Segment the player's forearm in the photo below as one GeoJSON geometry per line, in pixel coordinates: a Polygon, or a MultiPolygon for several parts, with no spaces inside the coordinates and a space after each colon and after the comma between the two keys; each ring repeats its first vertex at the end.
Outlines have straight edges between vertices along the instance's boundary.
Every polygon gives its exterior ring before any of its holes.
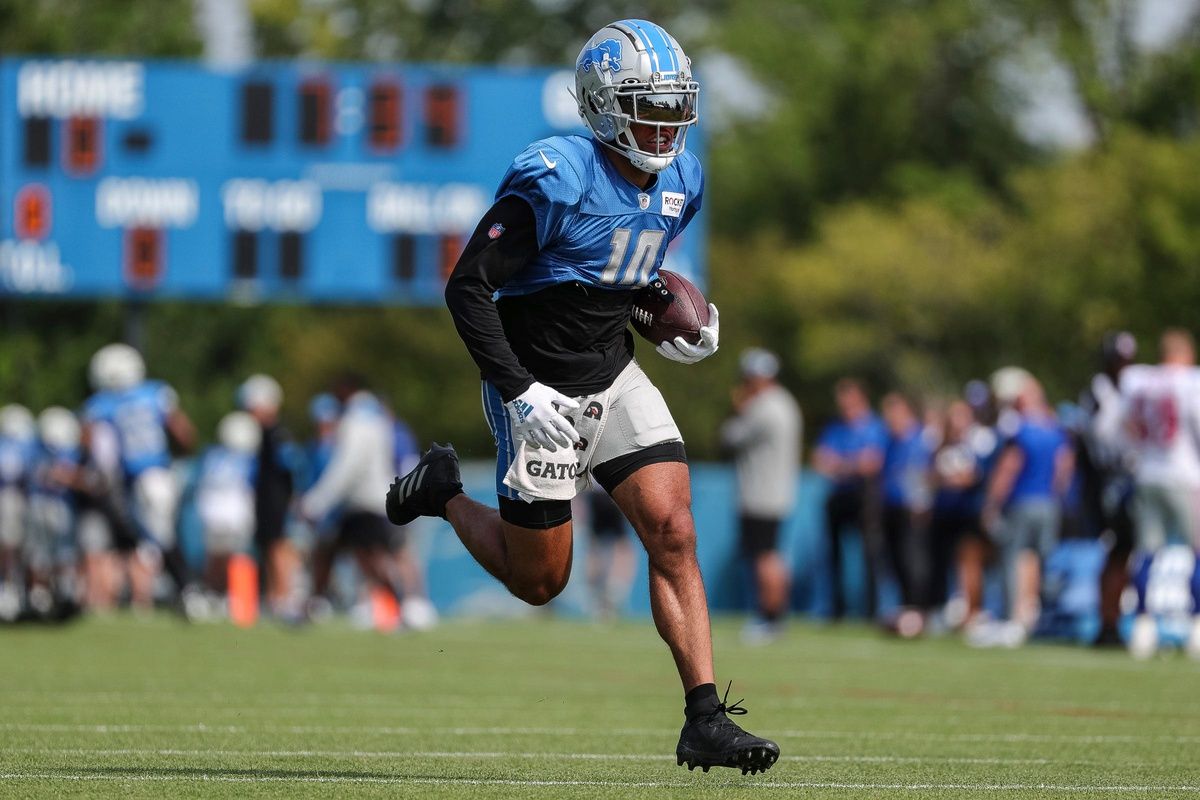
{"type": "Polygon", "coordinates": [[[484,378],[496,386],[506,401],[518,395],[532,384],[533,378],[517,359],[505,336],[501,322],[490,292],[478,283],[467,278],[456,280],[452,277],[446,291],[446,301],[458,333],[484,378]]]}

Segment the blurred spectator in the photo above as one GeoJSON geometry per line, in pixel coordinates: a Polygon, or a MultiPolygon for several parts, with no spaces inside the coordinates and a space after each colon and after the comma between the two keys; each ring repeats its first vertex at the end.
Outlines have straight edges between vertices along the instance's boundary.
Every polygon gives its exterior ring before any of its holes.
{"type": "Polygon", "coordinates": [[[0,409],[0,619],[14,619],[20,611],[23,592],[20,555],[25,533],[25,519],[28,482],[36,446],[36,432],[33,416],[24,406],[9,404],[0,409]]]}
{"type": "Polygon", "coordinates": [[[829,548],[828,570],[832,589],[832,618],[841,619],[845,607],[841,581],[842,557],[842,537],[848,530],[857,529],[862,538],[866,583],[867,616],[874,618],[876,606],[876,590],[875,571],[878,558],[879,526],[879,475],[883,461],[887,435],[883,423],[873,414],[863,386],[854,379],[840,379],[834,388],[840,419],[826,427],[820,436],[814,456],[814,468],[833,483],[825,507],[829,548]]]}
{"type": "Polygon", "coordinates": [[[955,626],[970,623],[982,609],[986,542],[982,534],[980,518],[983,502],[985,479],[996,450],[997,439],[993,430],[977,421],[975,409],[964,400],[956,400],[947,407],[941,441],[934,454],[932,476],[934,493],[930,524],[930,583],[929,606],[935,608],[945,605],[949,599],[948,581],[951,562],[956,565],[962,610],[947,608],[946,622],[955,626]]]}
{"type": "Polygon", "coordinates": [[[254,487],[255,528],[254,539],[260,561],[260,579],[270,612],[287,620],[299,614],[294,589],[294,580],[300,565],[299,554],[286,534],[286,521],[294,490],[296,475],[299,470],[299,452],[290,434],[280,421],[279,413],[283,398],[282,389],[276,380],[266,374],[255,374],[246,379],[238,391],[239,406],[255,418],[261,429],[254,487]]]}
{"type": "Polygon", "coordinates": [[[881,410],[888,433],[884,460],[881,472],[883,497],[882,530],[886,557],[900,591],[901,604],[908,608],[926,605],[928,567],[924,554],[931,495],[928,476],[932,454],[925,431],[908,399],[900,393],[891,392],[881,400],[881,410]]]}
{"type": "Polygon", "coordinates": [[[314,557],[314,598],[323,598],[328,589],[330,567],[339,550],[347,548],[353,551],[360,570],[368,582],[391,593],[399,604],[403,603],[404,589],[393,553],[394,545],[403,545],[403,535],[389,523],[383,513],[383,501],[394,473],[395,437],[392,417],[381,401],[367,389],[365,379],[348,373],[337,380],[333,393],[342,408],[329,463],[316,482],[300,499],[301,514],[313,524],[340,507],[340,518],[336,536],[322,543],[314,557]]]}
{"type": "Polygon", "coordinates": [[[1138,615],[1131,633],[1130,646],[1135,655],[1148,656],[1157,648],[1157,625],[1147,610],[1146,586],[1151,558],[1169,544],[1181,544],[1193,549],[1197,546],[1196,504],[1200,498],[1200,376],[1195,367],[1195,345],[1189,332],[1179,329],[1169,329],[1160,338],[1160,363],[1156,365],[1130,365],[1120,375],[1120,388],[1125,407],[1124,426],[1135,458],[1133,515],[1137,554],[1140,564],[1136,569],[1139,594],[1138,615]]]}
{"type": "Polygon", "coordinates": [[[247,554],[251,551],[255,532],[255,474],[262,430],[257,420],[247,412],[235,411],[224,416],[218,424],[218,443],[207,449],[201,458],[195,497],[196,508],[203,527],[206,558],[205,571],[205,586],[212,594],[204,600],[207,607],[202,613],[207,615],[216,611],[228,589],[227,577],[230,557],[236,554],[247,554]]]}
{"type": "Polygon", "coordinates": [[[634,575],[635,555],[628,524],[618,506],[603,489],[593,485],[583,496],[587,506],[590,534],[588,547],[587,580],[591,595],[593,613],[600,621],[613,619],[624,604],[631,588],[634,575]]]}
{"type": "Polygon", "coordinates": [[[84,412],[85,426],[111,432],[120,474],[120,495],[112,495],[107,501],[122,506],[116,512],[129,518],[138,541],[133,547],[127,537],[113,541],[126,555],[133,605],[146,610],[152,606],[155,579],[164,565],[181,593],[186,585],[185,569],[176,538],[176,513],[181,490],[171,469],[171,442],[185,450],[194,446],[195,428],[179,406],[176,392],[163,382],[145,379],[145,363],[137,350],[125,344],[110,344],[100,349],[91,360],[88,373],[95,392],[87,401],[84,412]]]}
{"type": "Polygon", "coordinates": [[[1014,404],[1016,430],[1003,444],[987,488],[983,510],[983,524],[998,546],[1007,590],[1009,625],[1002,629],[1005,644],[1021,644],[1035,627],[1040,611],[1041,564],[1051,553],[1057,542],[1061,518],[1061,503],[1072,477],[1074,456],[1064,431],[1054,418],[1038,381],[1031,376],[1024,380],[1014,404]]]}
{"type": "Polygon", "coordinates": [[[796,399],[776,381],[780,363],[776,355],[763,349],[753,348],[742,353],[740,360],[741,381],[732,392],[733,415],[720,428],[721,445],[734,453],[738,480],[740,541],[742,555],[749,561],[754,573],[758,619],[751,621],[744,632],[744,639],[754,643],[766,643],[778,635],[780,621],[787,609],[791,580],[790,571],[779,554],[778,540],[781,524],[792,512],[795,502],[802,434],[802,418],[796,399]]]}
{"type": "Polygon", "coordinates": [[[1080,398],[1080,407],[1086,417],[1078,452],[1078,467],[1082,484],[1085,530],[1107,540],[1108,550],[1100,581],[1100,629],[1095,641],[1100,646],[1121,644],[1118,628],[1121,594],[1128,581],[1128,561],[1133,548],[1133,523],[1130,509],[1133,487],[1130,458],[1121,436],[1122,403],[1119,390],[1121,372],[1136,358],[1136,341],[1131,333],[1121,331],[1105,334],[1101,348],[1101,371],[1094,375],[1080,398]]]}

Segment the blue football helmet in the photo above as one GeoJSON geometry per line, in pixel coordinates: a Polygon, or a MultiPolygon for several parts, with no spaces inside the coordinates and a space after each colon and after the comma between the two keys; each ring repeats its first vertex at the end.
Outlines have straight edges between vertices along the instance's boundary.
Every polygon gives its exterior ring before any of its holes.
{"type": "Polygon", "coordinates": [[[609,24],[593,35],[582,49],[576,63],[576,95],[580,114],[587,126],[601,143],[625,156],[638,169],[653,173],[661,172],[685,149],[687,130],[698,121],[697,101],[700,86],[692,77],[690,60],[675,39],[657,24],[629,18],[609,24]],[[655,129],[649,147],[640,146],[631,127],[634,123],[655,129]]]}

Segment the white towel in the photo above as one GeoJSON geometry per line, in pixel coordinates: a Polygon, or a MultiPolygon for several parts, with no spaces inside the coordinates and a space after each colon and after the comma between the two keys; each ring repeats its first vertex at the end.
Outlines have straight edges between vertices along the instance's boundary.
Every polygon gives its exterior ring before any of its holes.
{"type": "Polygon", "coordinates": [[[580,437],[580,442],[573,447],[559,448],[553,452],[540,448],[533,448],[521,441],[516,458],[505,475],[504,484],[518,492],[519,497],[528,503],[537,500],[569,500],[588,486],[591,457],[606,422],[609,388],[594,395],[573,398],[579,402],[579,409],[568,415],[580,437]]]}

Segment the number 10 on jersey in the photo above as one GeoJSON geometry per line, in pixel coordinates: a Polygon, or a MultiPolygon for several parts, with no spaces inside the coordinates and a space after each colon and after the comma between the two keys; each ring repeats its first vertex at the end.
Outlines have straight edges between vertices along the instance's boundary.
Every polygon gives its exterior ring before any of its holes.
{"type": "Polygon", "coordinates": [[[644,286],[649,282],[650,271],[657,260],[666,232],[662,230],[643,230],[638,237],[628,264],[622,272],[621,268],[625,261],[632,233],[630,228],[616,228],[611,241],[612,250],[609,260],[601,276],[601,282],[605,284],[614,284],[644,286]]]}

